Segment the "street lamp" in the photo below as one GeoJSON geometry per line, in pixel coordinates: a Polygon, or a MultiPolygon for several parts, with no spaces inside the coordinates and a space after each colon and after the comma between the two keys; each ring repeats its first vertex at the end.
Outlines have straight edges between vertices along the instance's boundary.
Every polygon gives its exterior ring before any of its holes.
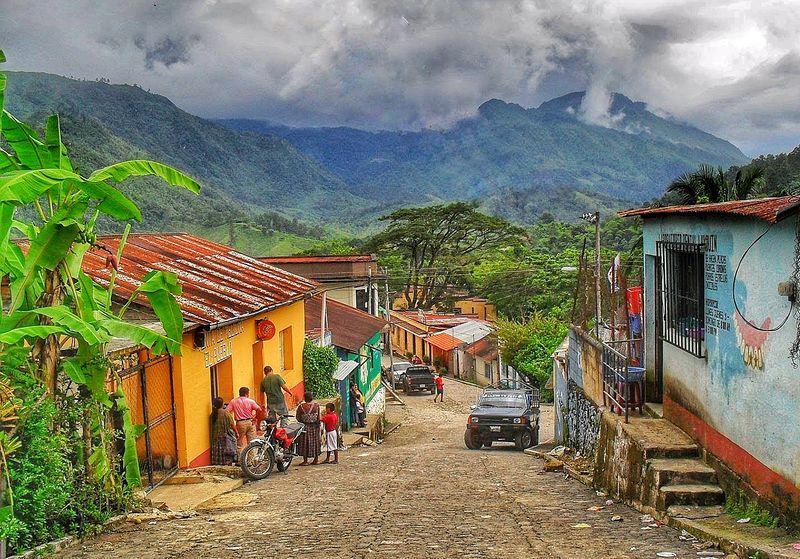
{"type": "Polygon", "coordinates": [[[600,278],[601,268],[600,245],[600,221],[599,212],[591,213],[587,212],[582,214],[581,219],[595,225],[595,286],[596,308],[596,313],[595,334],[598,340],[600,339],[601,302],[600,278]]]}

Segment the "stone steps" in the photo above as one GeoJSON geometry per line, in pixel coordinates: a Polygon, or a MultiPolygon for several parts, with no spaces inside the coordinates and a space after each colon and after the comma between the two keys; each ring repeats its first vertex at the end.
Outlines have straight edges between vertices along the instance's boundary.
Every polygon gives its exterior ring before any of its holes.
{"type": "Polygon", "coordinates": [[[672,484],[659,487],[659,495],[657,505],[657,510],[668,510],[670,506],[679,505],[708,506],[719,505],[724,502],[725,497],[723,490],[717,485],[713,484],[672,484]]]}
{"type": "Polygon", "coordinates": [[[717,484],[717,476],[715,470],[699,460],[694,458],[659,458],[648,461],[648,473],[654,485],[659,488],[670,484],[690,484],[694,483],[705,484],[717,484]]]}

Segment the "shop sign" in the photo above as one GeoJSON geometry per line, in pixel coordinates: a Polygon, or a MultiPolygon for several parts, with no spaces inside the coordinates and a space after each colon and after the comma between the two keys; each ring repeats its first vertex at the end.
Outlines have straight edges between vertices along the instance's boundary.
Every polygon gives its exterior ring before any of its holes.
{"type": "Polygon", "coordinates": [[[209,367],[218,363],[226,359],[232,355],[232,339],[244,331],[244,326],[242,322],[232,324],[208,331],[206,335],[206,345],[203,350],[205,366],[209,367]]]}

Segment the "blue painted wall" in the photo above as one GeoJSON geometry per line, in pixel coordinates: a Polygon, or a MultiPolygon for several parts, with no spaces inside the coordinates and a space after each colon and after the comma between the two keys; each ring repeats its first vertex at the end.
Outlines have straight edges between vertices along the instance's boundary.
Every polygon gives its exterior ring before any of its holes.
{"type": "Polygon", "coordinates": [[[644,223],[646,335],[647,365],[653,368],[654,342],[654,292],[652,267],[657,241],[663,239],[707,243],[705,270],[706,357],[699,358],[668,344],[664,343],[664,372],[666,396],[680,404],[778,474],[800,487],[800,371],[791,365],[789,350],[797,335],[792,309],[787,299],[777,294],[778,283],[790,279],[795,259],[795,217],[773,225],[761,220],[731,216],[675,216],[645,219],[644,223]],[[774,331],[761,333],[757,328],[774,331]]]}

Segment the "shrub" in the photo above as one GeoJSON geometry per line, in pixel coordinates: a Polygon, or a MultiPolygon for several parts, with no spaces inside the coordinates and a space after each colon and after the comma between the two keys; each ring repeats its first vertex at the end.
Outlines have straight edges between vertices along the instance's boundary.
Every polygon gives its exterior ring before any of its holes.
{"type": "Polygon", "coordinates": [[[423,363],[427,365],[429,365],[431,364],[431,360],[430,356],[426,355],[424,355],[422,359],[423,363]]]}
{"type": "MultiPolygon", "coordinates": [[[[538,316],[534,316],[526,322],[499,321],[498,326],[498,335],[500,343],[500,348],[503,360],[512,365],[516,371],[526,378],[537,387],[542,388],[553,373],[552,355],[567,334],[568,328],[564,323],[554,318],[538,316]]],[[[552,401],[552,391],[542,392],[542,400],[547,401],[552,401]]]]}
{"type": "Polygon", "coordinates": [[[444,365],[444,362],[442,358],[437,356],[437,357],[432,360],[432,364],[438,369],[444,365]]]}
{"type": "Polygon", "coordinates": [[[330,398],[337,394],[334,382],[333,375],[338,365],[339,360],[333,347],[321,347],[306,339],[303,351],[303,368],[305,387],[314,394],[314,398],[330,398]]]}

